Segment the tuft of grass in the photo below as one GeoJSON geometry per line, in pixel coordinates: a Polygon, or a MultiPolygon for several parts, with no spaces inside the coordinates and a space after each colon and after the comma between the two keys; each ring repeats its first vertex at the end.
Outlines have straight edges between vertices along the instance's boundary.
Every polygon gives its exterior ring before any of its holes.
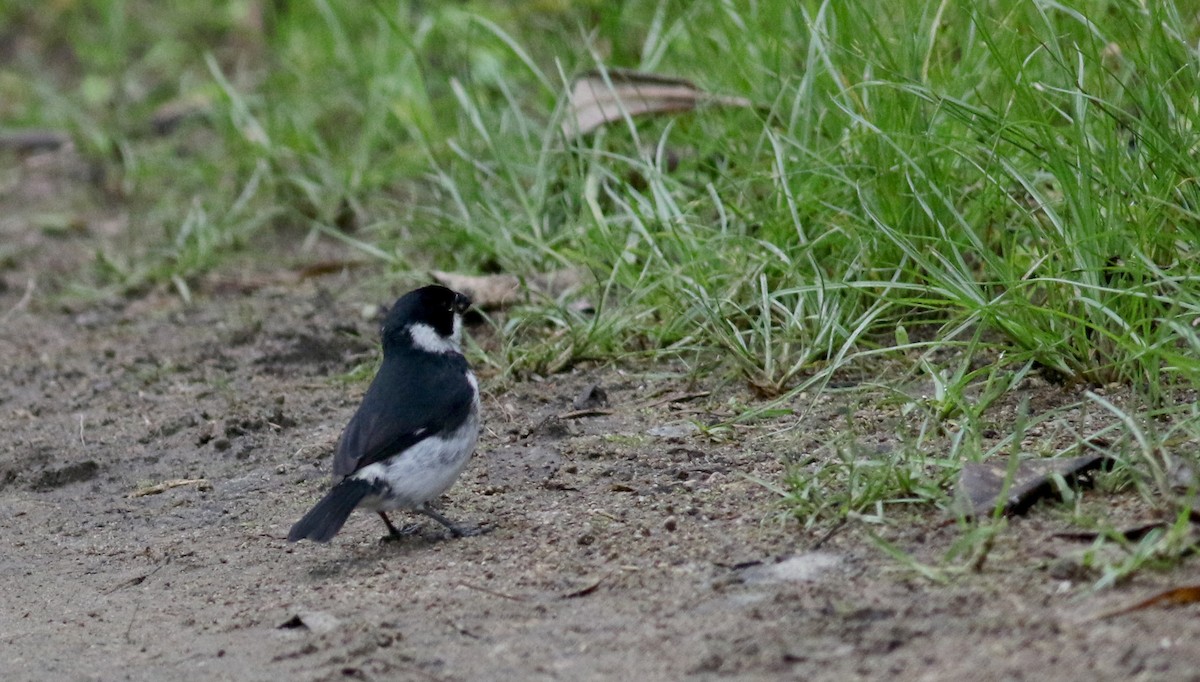
{"type": "Polygon", "coordinates": [[[784,487],[779,491],[788,513],[799,519],[805,528],[814,528],[818,523],[835,524],[844,519],[852,519],[871,524],[889,523],[889,508],[906,505],[925,505],[946,500],[945,489],[957,468],[954,460],[929,456],[922,452],[901,447],[881,452],[851,441],[832,445],[832,457],[823,453],[806,464],[792,466],[783,481],[784,487]]]}

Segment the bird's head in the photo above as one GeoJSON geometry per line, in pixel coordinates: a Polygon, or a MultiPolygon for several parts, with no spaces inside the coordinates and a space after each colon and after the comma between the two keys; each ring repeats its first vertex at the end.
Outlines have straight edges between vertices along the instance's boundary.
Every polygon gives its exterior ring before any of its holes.
{"type": "Polygon", "coordinates": [[[472,303],[467,296],[442,286],[430,285],[412,291],[399,298],[389,311],[383,323],[381,331],[385,350],[392,348],[410,347],[436,353],[461,352],[461,342],[464,313],[472,303]]]}

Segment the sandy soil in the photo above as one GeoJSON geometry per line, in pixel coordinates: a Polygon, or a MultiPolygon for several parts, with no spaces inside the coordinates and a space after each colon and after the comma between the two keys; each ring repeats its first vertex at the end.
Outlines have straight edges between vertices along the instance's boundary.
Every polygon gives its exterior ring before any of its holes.
{"type": "MultiPolygon", "coordinates": [[[[1093,594],[1077,559],[1089,545],[1054,535],[1069,528],[1065,516],[1044,504],[1003,531],[984,567],[933,581],[882,553],[871,532],[922,561],[936,562],[963,533],[932,508],[893,511],[887,526],[853,522],[828,537],[782,518],[777,496],[757,481],[778,482],[785,459],[830,456],[821,445],[853,420],[869,447],[888,448],[895,422],[850,392],[825,398],[814,408],[715,440],[686,427],[750,396],[720,382],[689,383],[681,366],[587,367],[526,384],[485,381],[485,432],[473,463],[440,505],[455,520],[496,525],[491,534],[452,541],[430,522],[406,542],[380,543],[384,528],[375,516],[357,514],[331,545],[286,544],[286,530],[325,489],[332,445],[366,385],[338,379],[376,356],[374,324],[360,313],[364,303],[384,303],[401,290],[381,289],[364,269],[304,281],[255,276],[253,286],[199,286],[191,306],[164,291],[97,304],[59,296],[102,241],[121,231],[122,216],[98,209],[67,230],[38,228],[37,216],[71,211],[85,176],[63,155],[10,160],[0,203],[0,555],[0,680],[241,680],[912,679],[946,680],[1199,679],[1198,608],[1152,609],[1098,620],[1095,616],[1175,585],[1200,582],[1194,559],[1168,572],[1144,571],[1113,590],[1093,594]],[[591,414],[579,415],[573,402],[597,382],[609,401],[591,414]]],[[[1136,496],[1092,491],[1084,501],[1129,524],[1152,516],[1136,496]]],[[[1079,398],[1068,390],[1032,380],[1026,390],[1035,405],[1055,406],[1079,398]]],[[[311,255],[280,252],[278,263],[302,262],[311,255]]],[[[213,282],[247,277],[233,266],[213,282]]],[[[490,334],[477,327],[475,337],[486,351],[490,334]]]]}

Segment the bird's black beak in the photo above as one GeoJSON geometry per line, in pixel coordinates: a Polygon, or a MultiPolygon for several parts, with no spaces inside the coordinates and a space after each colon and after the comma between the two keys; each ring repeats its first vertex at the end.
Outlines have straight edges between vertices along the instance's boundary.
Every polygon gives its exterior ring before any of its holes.
{"type": "Polygon", "coordinates": [[[465,295],[460,293],[456,293],[453,304],[454,313],[461,314],[466,312],[472,303],[471,299],[465,295]]]}

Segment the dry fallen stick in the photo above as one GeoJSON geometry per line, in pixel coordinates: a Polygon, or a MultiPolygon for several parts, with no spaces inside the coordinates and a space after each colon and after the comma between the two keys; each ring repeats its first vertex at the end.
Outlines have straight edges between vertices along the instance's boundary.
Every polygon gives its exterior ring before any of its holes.
{"type": "Polygon", "coordinates": [[[2,316],[0,316],[0,322],[6,321],[9,317],[18,312],[24,311],[28,306],[32,298],[36,285],[36,279],[30,278],[27,282],[26,288],[20,300],[8,311],[2,316]]]}
{"type": "Polygon", "coordinates": [[[211,489],[211,485],[207,479],[201,478],[197,479],[174,479],[166,481],[147,487],[136,490],[125,496],[130,499],[144,496],[160,494],[172,488],[189,485],[196,485],[198,490],[202,491],[211,489]]]}
{"type": "Polygon", "coordinates": [[[673,394],[665,397],[645,404],[640,407],[644,408],[649,408],[668,403],[679,403],[705,397],[711,395],[711,391],[702,391],[700,392],[681,394],[673,394]]]}
{"type": "Polygon", "coordinates": [[[573,419],[596,416],[605,416],[613,414],[613,410],[596,408],[588,408],[570,411],[556,415],[555,418],[560,420],[573,419]]]}
{"type": "Polygon", "coordinates": [[[10,150],[19,154],[58,150],[71,142],[71,136],[62,131],[43,129],[20,129],[14,130],[0,131],[0,150],[10,150]]]}
{"type": "Polygon", "coordinates": [[[512,595],[493,590],[482,586],[460,581],[456,585],[470,589],[475,590],[494,596],[505,599],[516,601],[528,601],[528,597],[512,595]]]}

